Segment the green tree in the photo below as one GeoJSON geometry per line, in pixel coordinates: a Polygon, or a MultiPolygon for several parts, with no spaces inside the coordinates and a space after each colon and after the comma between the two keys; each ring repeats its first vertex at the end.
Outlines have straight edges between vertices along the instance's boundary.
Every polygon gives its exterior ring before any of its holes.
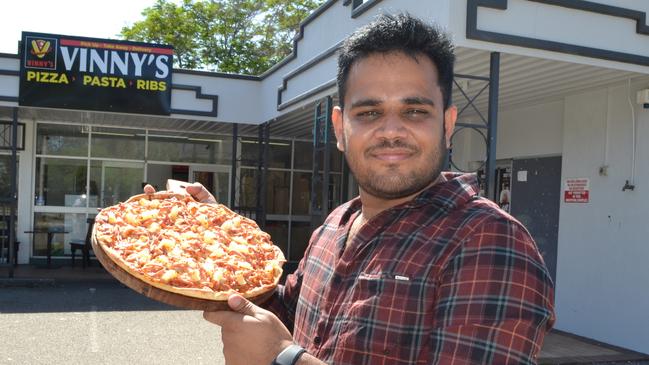
{"type": "Polygon", "coordinates": [[[205,69],[216,71],[257,75],[263,72],[289,54],[292,49],[292,40],[298,30],[300,22],[325,0],[185,0],[181,3],[170,0],[158,0],[154,5],[143,10],[142,14],[144,19],[122,29],[121,36],[128,40],[169,44],[175,47],[175,66],[180,68],[195,69],[205,69]]]}

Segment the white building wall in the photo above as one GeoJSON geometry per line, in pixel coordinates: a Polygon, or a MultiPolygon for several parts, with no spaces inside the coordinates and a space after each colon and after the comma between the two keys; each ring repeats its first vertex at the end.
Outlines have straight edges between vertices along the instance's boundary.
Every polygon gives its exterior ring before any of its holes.
{"type": "Polygon", "coordinates": [[[560,155],[562,150],[563,108],[563,100],[558,100],[541,104],[513,109],[499,112],[497,136],[497,159],[505,159],[554,155],[560,155]]]}
{"type": "MultiPolygon", "coordinates": [[[[377,15],[384,13],[407,12],[444,26],[448,24],[450,4],[448,0],[417,1],[407,0],[382,1],[355,18],[351,17],[352,9],[351,5],[344,6],[342,0],[331,5],[326,11],[308,23],[304,28],[303,38],[297,43],[297,57],[279,69],[267,76],[262,82],[261,95],[273,95],[272,99],[267,97],[262,99],[263,111],[263,121],[269,120],[278,116],[284,112],[277,112],[277,88],[283,85],[283,80],[287,78],[286,90],[282,91],[282,104],[306,93],[318,87],[336,79],[337,63],[337,53],[330,55],[326,58],[320,59],[307,70],[292,77],[286,78],[302,65],[316,59],[327,50],[336,45],[356,29],[369,22],[377,15]]],[[[317,95],[308,100],[291,106],[286,111],[310,104],[317,99],[317,95]]],[[[336,90],[334,85],[331,89],[336,90]]]]}
{"type": "MultiPolygon", "coordinates": [[[[218,114],[216,118],[208,117],[202,117],[198,119],[230,122],[259,124],[262,120],[260,81],[249,80],[174,72],[172,76],[173,84],[200,86],[202,94],[211,95],[218,95],[218,114]]],[[[212,104],[211,100],[197,99],[194,91],[172,89],[171,107],[175,109],[185,109],[211,112],[212,104]]]]}
{"type": "MultiPolygon", "coordinates": [[[[506,159],[560,155],[562,151],[562,146],[564,103],[563,99],[533,105],[519,106],[515,108],[499,110],[497,133],[497,159],[506,159]]],[[[469,170],[474,169],[479,161],[484,161],[486,157],[486,142],[475,130],[464,129],[456,134],[453,140],[453,161],[460,169],[469,170]]],[[[476,124],[476,121],[462,120],[462,122],[476,124]]],[[[486,129],[482,129],[482,133],[487,133],[486,129]]]]}
{"type": "Polygon", "coordinates": [[[637,142],[634,191],[621,191],[626,179],[630,179],[632,148],[632,114],[627,95],[627,85],[622,84],[570,96],[565,99],[562,181],[573,177],[590,179],[590,203],[561,203],[559,234],[556,301],[558,319],[556,327],[562,330],[649,354],[649,222],[647,218],[649,199],[649,111],[641,108],[635,103],[635,92],[640,88],[649,88],[649,80],[631,85],[632,103],[637,120],[637,142]],[[598,168],[608,164],[608,176],[600,176],[598,168]]]}
{"type": "MultiPolygon", "coordinates": [[[[565,7],[534,2],[526,0],[507,0],[507,10],[500,10],[482,6],[478,8],[477,29],[514,36],[532,38],[606,50],[612,50],[645,56],[649,53],[649,45],[646,40],[647,36],[636,33],[636,21],[620,17],[604,15],[589,11],[576,10],[565,7]]],[[[466,37],[467,15],[467,0],[452,0],[450,4],[449,28],[453,34],[455,44],[459,47],[472,48],[555,60],[643,73],[649,73],[649,67],[645,66],[577,55],[475,40],[466,37]]],[[[636,0],[599,0],[594,2],[611,6],[649,13],[649,2],[636,0]]]]}

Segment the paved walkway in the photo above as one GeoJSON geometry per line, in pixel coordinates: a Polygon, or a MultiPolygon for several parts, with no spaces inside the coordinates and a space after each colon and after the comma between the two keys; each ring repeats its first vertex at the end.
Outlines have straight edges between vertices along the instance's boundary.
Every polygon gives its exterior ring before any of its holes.
{"type": "MultiPolygon", "coordinates": [[[[217,328],[204,321],[199,311],[179,310],[148,299],[119,284],[101,267],[97,263],[87,268],[65,266],[56,268],[21,265],[14,270],[14,278],[9,280],[7,267],[0,268],[0,323],[4,329],[0,331],[0,342],[6,348],[15,349],[6,357],[0,356],[0,363],[46,363],[50,364],[101,363],[109,364],[134,363],[153,363],[166,364],[199,363],[222,364],[220,333],[217,328]]],[[[540,360],[540,364],[610,364],[649,365],[649,356],[554,330],[546,338],[540,360]]]]}

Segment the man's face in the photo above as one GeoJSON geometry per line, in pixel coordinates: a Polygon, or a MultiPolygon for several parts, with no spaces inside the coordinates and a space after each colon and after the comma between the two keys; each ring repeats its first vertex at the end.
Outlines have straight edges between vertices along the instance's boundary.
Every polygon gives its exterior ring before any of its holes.
{"type": "Polygon", "coordinates": [[[371,55],[353,64],[346,83],[347,88],[344,103],[346,109],[334,108],[332,118],[339,149],[344,152],[351,170],[363,191],[375,197],[383,199],[398,199],[417,193],[437,179],[445,163],[446,150],[453,130],[457,112],[454,106],[444,111],[442,94],[439,86],[436,67],[429,58],[423,55],[415,59],[400,52],[371,55]]]}

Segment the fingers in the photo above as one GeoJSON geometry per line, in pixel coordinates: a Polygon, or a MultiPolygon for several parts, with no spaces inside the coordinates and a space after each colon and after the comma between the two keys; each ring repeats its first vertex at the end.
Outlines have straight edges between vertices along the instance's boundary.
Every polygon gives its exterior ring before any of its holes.
{"type": "Polygon", "coordinates": [[[258,307],[248,300],[237,294],[231,294],[228,299],[228,304],[233,311],[219,311],[211,312],[205,311],[203,314],[204,319],[222,327],[227,326],[234,321],[240,322],[244,316],[248,316],[256,318],[264,312],[264,310],[258,307]]]}
{"type": "MultiPolygon", "coordinates": [[[[210,322],[223,327],[228,321],[233,319],[231,315],[236,313],[234,313],[227,311],[205,311],[203,314],[204,319],[210,322]]],[[[240,314],[236,314],[238,317],[242,317],[240,314]]]]}
{"type": "Polygon", "coordinates": [[[146,184],[143,189],[144,193],[148,194],[152,194],[155,193],[155,189],[152,185],[148,184],[146,184]]]}
{"type": "Polygon", "coordinates": [[[228,304],[233,311],[238,312],[242,314],[252,316],[254,317],[257,312],[258,307],[257,307],[252,303],[238,294],[233,294],[228,297],[228,304]]]}
{"type": "Polygon", "coordinates": [[[196,200],[200,202],[211,203],[216,203],[215,199],[203,185],[199,183],[193,183],[185,188],[188,193],[193,196],[196,200]]]}

